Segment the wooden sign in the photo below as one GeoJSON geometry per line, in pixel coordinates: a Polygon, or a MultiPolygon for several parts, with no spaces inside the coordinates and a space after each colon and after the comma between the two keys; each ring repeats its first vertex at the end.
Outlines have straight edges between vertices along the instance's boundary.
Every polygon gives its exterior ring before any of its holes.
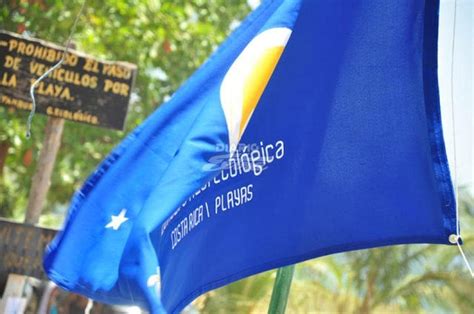
{"type": "MultiPolygon", "coordinates": [[[[51,116],[113,129],[123,129],[136,72],[136,66],[129,63],[100,61],[77,51],[70,49],[66,55],[64,63],[38,84],[35,90],[35,95],[37,106],[37,112],[51,116]]],[[[16,34],[0,30],[0,105],[26,110],[31,110],[32,105],[29,91],[32,83],[62,58],[64,48],[36,39],[24,38],[16,34]]]]}
{"type": "Polygon", "coordinates": [[[30,225],[12,222],[6,220],[0,219],[0,274],[4,275],[10,273],[14,273],[38,278],[39,279],[47,279],[46,275],[43,270],[42,262],[43,258],[43,253],[48,243],[52,240],[56,233],[56,230],[36,227],[30,225]]]}

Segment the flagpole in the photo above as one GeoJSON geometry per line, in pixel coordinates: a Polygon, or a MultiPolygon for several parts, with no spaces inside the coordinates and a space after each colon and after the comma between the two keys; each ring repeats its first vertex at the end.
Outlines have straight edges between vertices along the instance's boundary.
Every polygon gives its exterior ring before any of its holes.
{"type": "Polygon", "coordinates": [[[285,313],[286,305],[287,307],[288,298],[290,290],[295,267],[295,265],[292,265],[284,267],[278,269],[272,293],[272,295],[268,311],[269,314],[281,314],[285,313]]]}

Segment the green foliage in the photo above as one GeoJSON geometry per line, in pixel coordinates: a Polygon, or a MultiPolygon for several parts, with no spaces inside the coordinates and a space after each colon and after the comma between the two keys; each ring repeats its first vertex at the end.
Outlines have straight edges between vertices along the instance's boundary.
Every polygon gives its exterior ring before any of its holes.
{"type": "Polygon", "coordinates": [[[252,277],[241,280],[226,286],[218,290],[210,292],[200,298],[195,302],[195,306],[201,313],[206,314],[249,313],[256,313],[265,312],[267,306],[269,301],[268,296],[271,291],[271,288],[275,279],[275,271],[270,271],[252,277]]]}
{"type": "MultiPolygon", "coordinates": [[[[172,1],[107,0],[103,1],[88,1],[73,38],[78,50],[102,59],[127,61],[138,65],[138,73],[124,133],[66,121],[62,144],[57,160],[46,207],[47,214],[67,204],[74,191],[94,168],[127,133],[139,124],[178,88],[181,83],[195,70],[228,35],[233,22],[241,20],[250,10],[245,0],[218,0],[172,1]]],[[[10,146],[3,178],[0,177],[0,215],[21,219],[24,213],[31,178],[36,165],[25,163],[25,156],[31,149],[35,162],[40,151],[46,117],[36,115],[33,122],[33,137],[30,141],[25,138],[26,113],[0,107],[0,142],[7,142],[10,146]]],[[[75,17],[83,1],[60,1],[54,0],[18,1],[2,1],[0,12],[0,29],[18,32],[24,30],[30,36],[61,44],[65,43],[75,17]]],[[[42,217],[42,223],[55,224],[51,217],[42,217]]]]}

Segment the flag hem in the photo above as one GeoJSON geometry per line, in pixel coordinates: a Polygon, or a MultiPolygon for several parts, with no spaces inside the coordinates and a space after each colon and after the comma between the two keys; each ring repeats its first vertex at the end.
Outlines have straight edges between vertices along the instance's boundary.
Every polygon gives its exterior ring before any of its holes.
{"type": "Polygon", "coordinates": [[[444,141],[440,108],[440,104],[438,78],[438,44],[439,10],[439,0],[434,1],[425,1],[423,40],[423,73],[424,95],[425,109],[427,117],[429,138],[431,146],[431,153],[435,178],[440,196],[440,204],[443,214],[445,234],[444,243],[451,244],[448,239],[450,234],[456,234],[456,227],[457,221],[455,205],[456,203],[444,141]]]}

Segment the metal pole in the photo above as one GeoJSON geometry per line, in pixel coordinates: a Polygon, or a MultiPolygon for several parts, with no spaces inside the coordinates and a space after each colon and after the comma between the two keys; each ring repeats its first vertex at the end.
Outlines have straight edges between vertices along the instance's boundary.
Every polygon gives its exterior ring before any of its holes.
{"type": "Polygon", "coordinates": [[[284,267],[278,269],[276,278],[268,311],[269,314],[284,314],[286,309],[287,304],[293,276],[295,267],[295,265],[292,265],[284,267]]]}

